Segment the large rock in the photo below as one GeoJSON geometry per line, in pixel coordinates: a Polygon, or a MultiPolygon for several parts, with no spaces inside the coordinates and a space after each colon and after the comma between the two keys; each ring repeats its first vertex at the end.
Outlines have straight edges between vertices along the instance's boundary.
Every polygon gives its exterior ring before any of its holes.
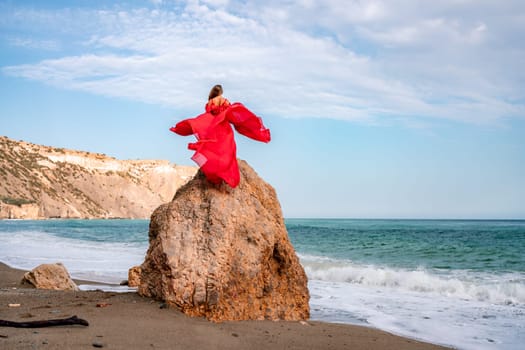
{"type": "Polygon", "coordinates": [[[65,267],[60,262],[55,264],[43,264],[38,266],[29,272],[26,272],[23,278],[23,282],[27,282],[39,289],[64,290],[76,291],[79,290],[77,286],[71,278],[65,267]]]}
{"type": "Polygon", "coordinates": [[[309,295],[306,275],[289,240],[278,200],[274,189],[262,180],[246,162],[240,160],[241,184],[233,189],[224,184],[218,186],[210,184],[200,172],[188,183],[177,191],[172,201],[157,208],[152,215],[149,232],[150,245],[144,262],[141,266],[139,294],[165,301],[180,308],[185,313],[192,316],[204,316],[212,321],[257,319],[286,320],[301,320],[309,318],[309,295]]]}

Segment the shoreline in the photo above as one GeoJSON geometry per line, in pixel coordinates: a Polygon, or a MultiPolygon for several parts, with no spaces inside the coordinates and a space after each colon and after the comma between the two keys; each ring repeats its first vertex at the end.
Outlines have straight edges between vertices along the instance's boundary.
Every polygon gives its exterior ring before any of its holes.
{"type": "MultiPolygon", "coordinates": [[[[185,315],[176,308],[165,308],[163,303],[142,297],[135,293],[122,293],[95,291],[70,292],[41,290],[21,285],[20,281],[25,271],[0,263],[0,319],[14,321],[28,321],[63,318],[75,315],[88,321],[91,326],[67,326],[31,329],[0,327],[0,348],[5,349],[20,349],[40,347],[47,349],[92,349],[95,344],[114,349],[152,348],[161,349],[209,348],[238,350],[242,349],[267,350],[269,346],[276,349],[420,349],[424,350],[451,349],[446,347],[398,336],[370,327],[315,321],[300,322],[284,321],[242,321],[214,323],[202,318],[193,318],[185,315]],[[9,304],[20,304],[20,307],[9,307],[9,304]]],[[[100,284],[96,282],[73,279],[78,284],[100,284]]]]}
{"type": "Polygon", "coordinates": [[[62,220],[66,221],[67,220],[80,220],[78,221],[87,220],[109,220],[107,221],[116,220],[150,220],[150,217],[140,218],[115,217],[39,217],[37,218],[0,218],[0,221],[45,221],[50,220],[50,221],[54,220],[58,221],[62,220]]]}
{"type": "MultiPolygon", "coordinates": [[[[328,217],[285,217],[284,220],[338,220],[345,221],[343,220],[360,221],[410,221],[414,222],[417,221],[426,221],[430,222],[434,221],[451,222],[459,222],[463,221],[472,222],[498,222],[502,221],[519,222],[525,221],[525,218],[482,218],[484,219],[476,218],[403,218],[389,217],[383,218],[335,217],[336,218],[328,217]]],[[[141,218],[137,217],[132,218],[130,217],[47,217],[25,218],[9,218],[1,217],[0,221],[34,221],[57,220],[109,220],[107,221],[116,220],[150,220],[150,217],[141,218]]]]}

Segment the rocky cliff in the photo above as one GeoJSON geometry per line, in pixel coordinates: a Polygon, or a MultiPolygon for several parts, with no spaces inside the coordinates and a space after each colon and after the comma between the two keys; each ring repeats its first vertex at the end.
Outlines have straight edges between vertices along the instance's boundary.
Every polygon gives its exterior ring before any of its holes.
{"type": "Polygon", "coordinates": [[[105,155],[43,146],[20,141],[15,141],[6,137],[0,137],[0,218],[20,218],[25,219],[48,218],[149,218],[154,209],[163,203],[170,201],[177,189],[188,181],[196,173],[196,167],[174,165],[162,160],[119,160],[105,155]]]}
{"type": "Polygon", "coordinates": [[[285,320],[303,320],[309,317],[309,295],[305,273],[288,238],[280,205],[273,187],[262,180],[246,162],[240,160],[241,181],[238,187],[232,189],[226,185],[211,185],[201,172],[177,191],[173,201],[162,205],[154,211],[150,222],[149,237],[150,245],[144,262],[140,268],[139,294],[165,301],[180,308],[185,313],[192,316],[204,316],[214,321],[258,319],[285,320]]]}

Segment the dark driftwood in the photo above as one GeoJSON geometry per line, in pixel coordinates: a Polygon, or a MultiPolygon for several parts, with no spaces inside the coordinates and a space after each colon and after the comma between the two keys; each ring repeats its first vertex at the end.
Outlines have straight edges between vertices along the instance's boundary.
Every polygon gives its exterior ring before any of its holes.
{"type": "Polygon", "coordinates": [[[69,318],[37,321],[21,322],[10,321],[4,320],[0,320],[0,327],[30,328],[38,328],[55,326],[72,325],[80,325],[87,326],[90,324],[86,320],[78,318],[76,315],[69,318]]]}

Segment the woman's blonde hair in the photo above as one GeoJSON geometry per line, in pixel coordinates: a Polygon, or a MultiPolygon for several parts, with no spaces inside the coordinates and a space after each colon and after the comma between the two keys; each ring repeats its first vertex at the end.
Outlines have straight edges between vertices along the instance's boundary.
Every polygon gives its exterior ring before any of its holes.
{"type": "Polygon", "coordinates": [[[214,86],[213,86],[211,90],[210,89],[209,98],[208,100],[210,100],[218,96],[222,95],[223,91],[222,85],[218,84],[214,86]]]}

